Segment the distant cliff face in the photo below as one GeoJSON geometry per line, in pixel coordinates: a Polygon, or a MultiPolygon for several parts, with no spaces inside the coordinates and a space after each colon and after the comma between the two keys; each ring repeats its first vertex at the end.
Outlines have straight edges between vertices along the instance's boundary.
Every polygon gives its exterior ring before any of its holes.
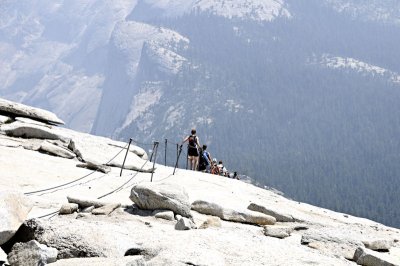
{"type": "Polygon", "coordinates": [[[210,152],[232,169],[254,177],[262,184],[275,187],[294,198],[338,210],[372,218],[391,225],[400,226],[396,218],[400,215],[396,187],[398,183],[400,151],[399,132],[400,64],[398,46],[400,42],[399,1],[324,0],[298,1],[294,0],[188,1],[173,0],[165,1],[115,1],[109,3],[93,0],[84,2],[61,1],[34,5],[30,1],[8,2],[1,6],[0,47],[0,91],[2,96],[53,110],[72,128],[125,140],[131,137],[147,142],[166,139],[177,143],[193,127],[197,128],[202,143],[209,144],[210,152]]]}

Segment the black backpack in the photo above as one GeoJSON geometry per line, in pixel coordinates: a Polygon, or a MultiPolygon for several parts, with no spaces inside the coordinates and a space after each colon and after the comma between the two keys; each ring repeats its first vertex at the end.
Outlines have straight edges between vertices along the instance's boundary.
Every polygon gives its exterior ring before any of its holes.
{"type": "Polygon", "coordinates": [[[205,162],[203,155],[202,157],[203,152],[201,148],[199,150],[199,161],[198,165],[199,171],[207,170],[206,169],[206,160],[205,162]]]}
{"type": "Polygon", "coordinates": [[[197,137],[193,135],[191,135],[188,140],[189,142],[189,146],[193,148],[197,148],[197,137]]]}
{"type": "Polygon", "coordinates": [[[203,150],[201,150],[199,160],[201,163],[202,161],[205,166],[209,165],[209,161],[205,154],[204,155],[205,151],[203,150]]]}

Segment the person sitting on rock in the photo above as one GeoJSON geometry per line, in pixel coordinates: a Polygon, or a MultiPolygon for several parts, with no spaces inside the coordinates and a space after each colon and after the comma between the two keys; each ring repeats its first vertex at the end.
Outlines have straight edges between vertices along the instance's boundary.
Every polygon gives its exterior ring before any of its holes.
{"type": "Polygon", "coordinates": [[[229,173],[228,177],[234,179],[240,180],[240,179],[236,171],[232,172],[234,173],[229,173]]]}
{"type": "Polygon", "coordinates": [[[226,176],[227,176],[228,171],[227,170],[223,164],[224,163],[220,160],[217,166],[219,170],[219,175],[226,176]]]}
{"type": "Polygon", "coordinates": [[[207,145],[203,145],[202,148],[199,149],[199,171],[210,173],[211,165],[211,156],[209,152],[207,150],[207,145]]]}
{"type": "Polygon", "coordinates": [[[234,171],[233,176],[234,179],[240,180],[240,178],[236,171],[234,171]]]}
{"type": "Polygon", "coordinates": [[[219,170],[217,162],[217,159],[215,158],[214,157],[211,163],[211,166],[210,173],[215,175],[219,175],[219,170]]]}

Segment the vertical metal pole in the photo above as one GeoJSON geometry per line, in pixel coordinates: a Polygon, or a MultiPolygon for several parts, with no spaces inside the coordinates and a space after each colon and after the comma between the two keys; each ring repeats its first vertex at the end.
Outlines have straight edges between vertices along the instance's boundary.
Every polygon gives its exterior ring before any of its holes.
{"type": "Polygon", "coordinates": [[[168,140],[166,138],[165,141],[165,152],[164,157],[165,167],[167,163],[167,144],[168,140]]]}
{"type": "Polygon", "coordinates": [[[186,171],[188,168],[188,157],[189,155],[188,154],[189,146],[188,146],[186,160],[186,171]]]}
{"type": "Polygon", "coordinates": [[[182,145],[181,145],[178,153],[177,156],[175,167],[173,173],[174,176],[176,169],[178,165],[179,158],[182,151],[182,145]]]}
{"type": "Polygon", "coordinates": [[[150,158],[149,161],[152,162],[152,160],[155,150],[155,143],[154,141],[153,146],[151,152],[150,158]]]}
{"type": "Polygon", "coordinates": [[[149,161],[152,162],[152,160],[154,152],[155,147],[153,144],[153,147],[151,155],[149,161]]]}
{"type": "MultiPolygon", "coordinates": [[[[178,158],[179,156],[179,145],[177,142],[176,147],[176,152],[178,158]]],[[[179,159],[176,163],[176,167],[178,167],[179,159]]]]}
{"type": "Polygon", "coordinates": [[[157,141],[155,142],[154,143],[155,152],[153,149],[154,159],[153,164],[153,168],[151,176],[151,182],[152,182],[154,171],[155,173],[155,165],[157,153],[159,141],[158,143],[157,141]]]}
{"type": "Polygon", "coordinates": [[[121,165],[120,178],[122,175],[122,173],[124,166],[129,150],[132,140],[132,138],[130,138],[126,153],[124,159],[122,166],[121,165]]]}

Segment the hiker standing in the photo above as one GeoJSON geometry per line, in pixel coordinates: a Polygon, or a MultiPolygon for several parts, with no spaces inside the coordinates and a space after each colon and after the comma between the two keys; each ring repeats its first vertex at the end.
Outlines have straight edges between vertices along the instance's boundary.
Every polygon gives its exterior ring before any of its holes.
{"type": "Polygon", "coordinates": [[[199,157],[199,151],[198,149],[200,146],[198,137],[196,135],[196,130],[194,129],[191,130],[191,135],[187,136],[183,141],[182,144],[188,141],[188,155],[189,165],[191,170],[197,170],[198,161],[199,157]]]}

